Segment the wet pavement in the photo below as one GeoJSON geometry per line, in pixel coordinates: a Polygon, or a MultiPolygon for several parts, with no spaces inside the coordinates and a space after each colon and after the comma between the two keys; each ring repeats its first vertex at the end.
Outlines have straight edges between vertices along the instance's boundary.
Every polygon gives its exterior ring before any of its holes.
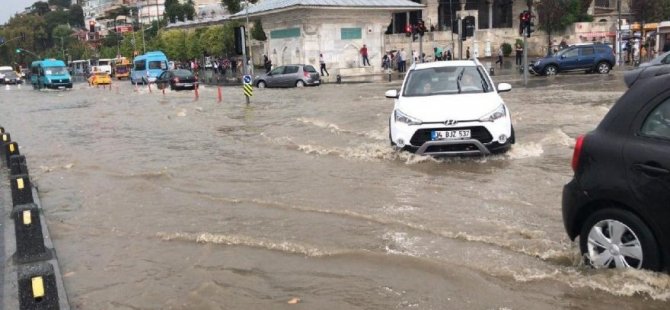
{"type": "Polygon", "coordinates": [[[194,92],[159,92],[121,82],[106,90],[79,84],[71,91],[0,90],[2,125],[12,129],[12,139],[21,142],[21,153],[28,157],[59,259],[70,302],[74,309],[602,309],[666,309],[670,290],[669,275],[639,271],[596,271],[580,266],[577,248],[564,234],[560,208],[561,188],[571,177],[570,161],[575,137],[593,128],[625,89],[619,71],[609,75],[566,74],[553,77],[531,77],[529,88],[515,74],[495,74],[495,82],[511,82],[515,89],[502,95],[511,110],[518,142],[508,154],[483,158],[430,158],[395,151],[388,145],[388,120],[393,104],[383,93],[400,83],[329,84],[303,89],[255,89],[250,105],[244,104],[241,87],[223,87],[223,102],[217,102],[217,88],[204,86],[196,100],[194,92]]]}

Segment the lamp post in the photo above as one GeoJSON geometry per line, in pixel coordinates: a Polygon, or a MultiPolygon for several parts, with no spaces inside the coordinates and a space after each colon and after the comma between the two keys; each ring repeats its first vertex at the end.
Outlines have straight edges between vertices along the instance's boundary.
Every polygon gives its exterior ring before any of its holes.
{"type": "Polygon", "coordinates": [[[622,37],[621,30],[622,25],[621,16],[621,0],[617,0],[618,20],[618,28],[617,39],[618,37],[617,44],[617,62],[620,67],[622,64],[622,58],[621,51],[622,53],[621,46],[622,37]]]}

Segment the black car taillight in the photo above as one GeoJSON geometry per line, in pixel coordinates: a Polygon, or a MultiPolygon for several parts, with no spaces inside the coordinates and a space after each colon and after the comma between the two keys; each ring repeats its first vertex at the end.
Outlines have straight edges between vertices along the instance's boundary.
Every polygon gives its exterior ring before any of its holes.
{"type": "Polygon", "coordinates": [[[579,161],[583,147],[584,135],[581,135],[576,138],[576,141],[573,154],[572,163],[572,168],[574,172],[576,172],[579,165],[579,161]]]}

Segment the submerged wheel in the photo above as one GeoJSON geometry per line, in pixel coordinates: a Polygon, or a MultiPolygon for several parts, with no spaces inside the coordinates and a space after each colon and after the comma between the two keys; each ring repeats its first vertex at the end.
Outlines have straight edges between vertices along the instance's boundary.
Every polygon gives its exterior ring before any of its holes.
{"type": "Polygon", "coordinates": [[[545,75],[550,76],[556,75],[558,70],[557,71],[557,67],[553,65],[549,65],[545,67],[544,73],[545,75]]]}
{"type": "Polygon", "coordinates": [[[259,81],[257,84],[257,88],[265,88],[266,86],[266,85],[265,81],[259,81]]]}
{"type": "Polygon", "coordinates": [[[590,216],[583,225],[580,234],[580,249],[586,263],[596,268],[623,268],[646,269],[660,271],[660,251],[653,233],[641,219],[629,211],[611,208],[598,211],[590,216]]]}
{"type": "Polygon", "coordinates": [[[609,73],[610,69],[611,69],[609,64],[605,62],[600,62],[597,66],[597,72],[601,74],[605,74],[609,73]]]}
{"type": "Polygon", "coordinates": [[[296,83],[296,87],[304,87],[305,85],[304,81],[300,80],[299,79],[296,83]]]}

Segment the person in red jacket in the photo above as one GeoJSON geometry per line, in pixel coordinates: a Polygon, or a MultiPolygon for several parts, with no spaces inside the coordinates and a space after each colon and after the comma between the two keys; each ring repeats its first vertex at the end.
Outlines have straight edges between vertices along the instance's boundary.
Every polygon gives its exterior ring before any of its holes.
{"type": "Polygon", "coordinates": [[[367,62],[367,67],[368,66],[370,66],[370,63],[368,57],[368,51],[366,46],[365,43],[361,49],[360,48],[360,53],[362,57],[363,62],[363,66],[365,66],[367,62]]]}

